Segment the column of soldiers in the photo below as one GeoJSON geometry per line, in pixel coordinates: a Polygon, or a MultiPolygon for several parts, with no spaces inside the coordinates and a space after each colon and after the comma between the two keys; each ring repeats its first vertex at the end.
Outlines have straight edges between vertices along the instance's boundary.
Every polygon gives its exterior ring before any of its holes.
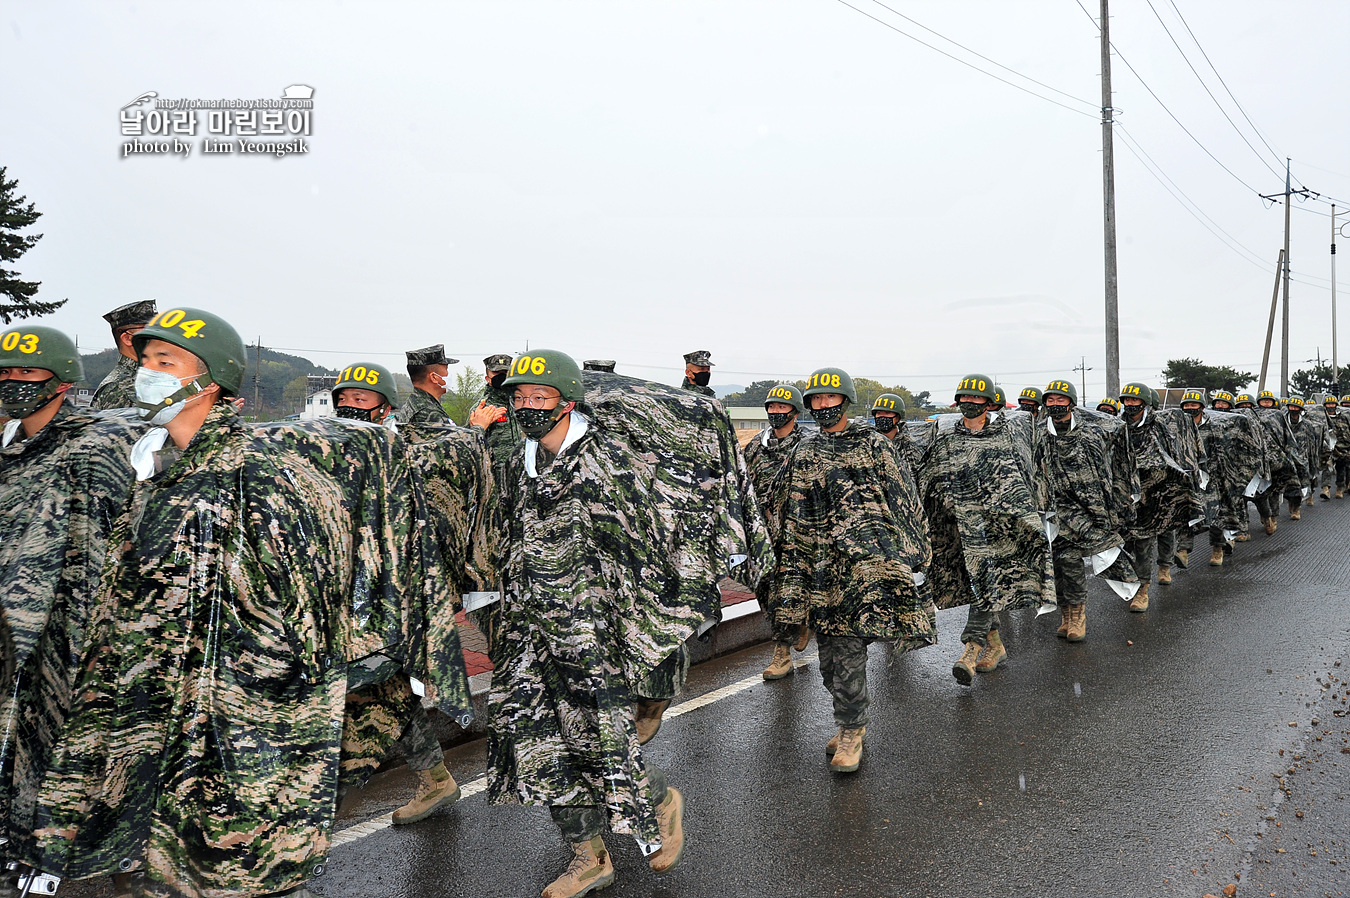
{"type": "Polygon", "coordinates": [[[1086,640],[1086,574],[1098,575],[1136,612],[1147,612],[1155,564],[1160,585],[1188,558],[1193,532],[1207,531],[1215,566],[1234,550],[1253,500],[1270,534],[1282,500],[1296,521],[1305,501],[1344,497],[1350,466],[1350,396],[1309,409],[1304,402],[1189,392],[1175,410],[1138,382],[1087,411],[1068,379],[1022,391],[1013,410],[992,378],[971,373],[955,386],[955,413],[908,421],[902,397],[883,393],[857,418],[858,394],[846,370],[822,366],[801,387],[780,383],[765,398],[769,426],[742,448],[710,385],[710,353],[689,352],[681,389],[618,375],[611,360],[576,361],[555,349],[486,357],[484,399],[459,428],[443,408],[452,360],[438,344],[406,353],[413,394],[401,402],[390,370],[372,361],[345,365],[333,390],[336,418],[250,425],[238,414],[247,350],[233,326],[207,310],[144,301],[105,315],[121,356],[87,411],[68,401],[84,371],[72,340],[48,326],[19,324],[0,337],[0,572],[6,582],[0,848],[25,889],[56,878],[110,877],[117,896],[303,896],[328,862],[338,804],[399,746],[417,785],[391,822],[414,823],[459,799],[427,708],[466,725],[473,710],[455,616],[466,610],[486,637],[493,673],[487,699],[489,800],[546,806],[573,855],[543,898],[570,898],[609,886],[615,875],[604,832],[631,835],[656,874],[672,870],[684,856],[684,796],[644,754],[689,670],[688,645],[720,620],[720,580],[729,575],[753,586],[774,634],[767,680],[794,672],[813,634],[837,730],[825,746],[831,772],[850,775],[862,766],[871,701],[865,665],[873,642],[896,654],[936,644],[938,608],[968,607],[953,675],[963,686],[1009,662],[1000,626],[1015,609],[1060,610],[1059,638],[1086,640]]]}

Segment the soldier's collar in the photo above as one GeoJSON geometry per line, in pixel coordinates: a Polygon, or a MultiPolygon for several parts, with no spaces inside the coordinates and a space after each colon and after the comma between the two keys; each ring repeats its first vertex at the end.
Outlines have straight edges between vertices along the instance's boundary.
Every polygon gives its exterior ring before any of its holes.
{"type": "MultiPolygon", "coordinates": [[[[568,432],[561,445],[555,458],[560,457],[573,445],[581,439],[589,429],[589,424],[586,418],[574,408],[570,413],[568,432]]],[[[524,458],[527,475],[532,479],[538,476],[535,462],[536,458],[538,441],[527,438],[525,442],[525,449],[524,458]]]]}
{"type": "MultiPolygon", "coordinates": [[[[1057,436],[1062,435],[1057,432],[1054,424],[1054,420],[1052,416],[1048,415],[1046,417],[1048,433],[1052,436],[1057,436]]],[[[1065,433],[1071,432],[1079,426],[1078,415],[1071,411],[1070,418],[1070,424],[1065,433]]]]}

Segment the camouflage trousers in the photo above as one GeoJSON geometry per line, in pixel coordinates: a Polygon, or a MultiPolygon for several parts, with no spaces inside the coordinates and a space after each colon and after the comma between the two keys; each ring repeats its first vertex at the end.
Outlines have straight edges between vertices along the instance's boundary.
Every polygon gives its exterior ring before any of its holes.
{"type": "Polygon", "coordinates": [[[1053,542],[1052,548],[1057,604],[1060,608],[1083,605],[1087,602],[1086,572],[1081,548],[1060,537],[1053,542]]]}
{"type": "Polygon", "coordinates": [[[1350,458],[1337,459],[1334,464],[1336,476],[1335,480],[1336,489],[1343,490],[1350,485],[1350,458]]]}
{"type": "MultiPolygon", "coordinates": [[[[1194,548],[1195,534],[1187,528],[1177,532],[1176,543],[1176,549],[1189,552],[1194,548]]],[[[1209,545],[1213,548],[1230,548],[1224,537],[1223,527],[1209,527],[1208,531],[1209,545]]]]}
{"type": "Polygon", "coordinates": [[[690,655],[686,645],[682,644],[674,652],[652,670],[634,687],[632,694],[637,701],[671,701],[682,692],[686,681],[690,664],[690,655]]]}
{"type": "Polygon", "coordinates": [[[962,645],[974,642],[982,646],[986,645],[990,633],[999,630],[999,612],[994,610],[977,608],[973,602],[969,607],[967,623],[961,634],[962,645]]]}
{"type": "MultiPolygon", "coordinates": [[[[564,806],[550,805],[549,810],[554,823],[558,826],[565,840],[571,843],[583,842],[604,834],[606,815],[603,808],[594,805],[574,806],[564,806]]],[[[643,762],[651,787],[652,801],[658,806],[665,801],[667,794],[667,781],[663,771],[654,764],[648,761],[643,762]]]]}
{"type": "Polygon", "coordinates": [[[1153,579],[1159,558],[1166,558],[1161,563],[1169,564],[1175,549],[1174,536],[1170,542],[1165,540],[1166,534],[1126,540],[1125,548],[1141,584],[1150,584],[1153,579]],[[1160,550],[1166,548],[1166,555],[1160,555],[1160,550]]]}
{"type": "Polygon", "coordinates": [[[343,728],[340,782],[343,789],[361,785],[381,764],[396,741],[402,745],[408,766],[414,770],[428,770],[443,762],[444,755],[420,699],[413,691],[406,675],[398,673],[383,681],[347,693],[343,728]]]}
{"type": "Polygon", "coordinates": [[[832,697],[835,723],[842,728],[857,728],[867,725],[870,700],[867,685],[866,667],[871,639],[855,637],[837,637],[817,634],[820,671],[825,687],[832,697]]]}
{"type": "Polygon", "coordinates": [[[1278,516],[1280,509],[1280,493],[1275,487],[1271,487],[1255,496],[1252,500],[1261,518],[1273,517],[1278,516]]]}

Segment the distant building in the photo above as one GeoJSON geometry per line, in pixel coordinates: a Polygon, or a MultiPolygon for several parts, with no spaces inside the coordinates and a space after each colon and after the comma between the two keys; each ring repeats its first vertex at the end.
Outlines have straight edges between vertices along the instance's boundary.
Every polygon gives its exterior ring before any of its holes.
{"type": "Polygon", "coordinates": [[[750,430],[759,431],[768,425],[768,413],[763,406],[757,407],[724,407],[733,425],[736,430],[750,430]]]}
{"type": "Polygon", "coordinates": [[[310,420],[318,418],[337,416],[333,403],[331,389],[323,389],[312,394],[307,397],[303,408],[299,416],[301,420],[310,420]]]}
{"type": "Polygon", "coordinates": [[[77,388],[71,392],[75,395],[71,396],[73,405],[80,408],[88,408],[91,404],[94,391],[89,388],[77,388]]]}

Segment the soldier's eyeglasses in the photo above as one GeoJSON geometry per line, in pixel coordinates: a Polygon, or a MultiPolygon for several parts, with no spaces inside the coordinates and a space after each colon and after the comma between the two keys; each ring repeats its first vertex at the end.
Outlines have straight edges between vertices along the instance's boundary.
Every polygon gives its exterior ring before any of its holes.
{"type": "Polygon", "coordinates": [[[516,394],[512,398],[513,408],[518,409],[526,407],[537,410],[554,407],[561,397],[538,394],[527,396],[516,394]]]}

